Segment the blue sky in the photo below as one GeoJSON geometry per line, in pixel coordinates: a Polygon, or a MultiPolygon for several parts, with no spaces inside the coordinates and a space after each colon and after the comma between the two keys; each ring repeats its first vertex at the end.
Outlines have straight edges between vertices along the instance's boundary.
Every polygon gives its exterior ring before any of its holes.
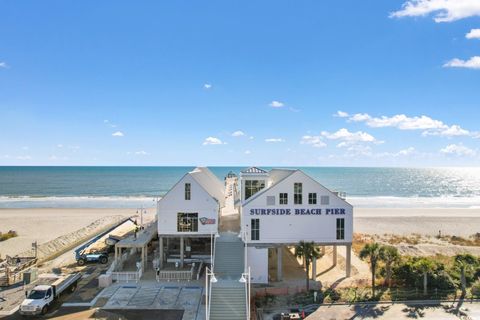
{"type": "Polygon", "coordinates": [[[357,1],[5,1],[1,3],[0,20],[0,165],[220,165],[425,166],[471,166],[480,164],[480,0],[370,1],[357,1]]]}

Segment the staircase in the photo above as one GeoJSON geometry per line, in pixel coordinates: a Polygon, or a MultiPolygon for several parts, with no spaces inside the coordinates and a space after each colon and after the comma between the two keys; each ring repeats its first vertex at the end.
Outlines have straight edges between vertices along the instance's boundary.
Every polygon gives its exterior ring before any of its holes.
{"type": "Polygon", "coordinates": [[[244,271],[244,244],[237,234],[233,233],[223,233],[216,239],[215,246],[214,272],[217,282],[212,284],[211,289],[209,320],[247,320],[246,284],[239,281],[244,271]]]}

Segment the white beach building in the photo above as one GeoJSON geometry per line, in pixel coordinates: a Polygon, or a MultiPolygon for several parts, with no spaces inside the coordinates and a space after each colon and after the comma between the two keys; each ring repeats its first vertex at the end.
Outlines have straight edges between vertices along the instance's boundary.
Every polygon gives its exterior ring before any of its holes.
{"type": "MultiPolygon", "coordinates": [[[[191,250],[191,244],[192,240],[199,240],[203,239],[204,242],[210,241],[211,237],[218,232],[218,223],[219,213],[224,204],[225,196],[224,192],[225,188],[223,184],[208,168],[203,167],[199,167],[184,175],[168,192],[157,204],[157,210],[160,260],[162,264],[166,259],[165,249],[168,251],[172,246],[179,247],[179,253],[180,265],[183,266],[185,258],[191,250]]],[[[209,249],[210,245],[205,245],[209,249]]]]}
{"type": "Polygon", "coordinates": [[[207,168],[199,167],[183,176],[157,204],[158,230],[161,260],[166,262],[169,257],[177,257],[182,267],[192,249],[192,241],[203,242],[207,254],[214,247],[210,242],[214,235],[218,235],[220,223],[224,209],[235,199],[235,211],[239,213],[237,234],[247,248],[244,261],[245,269],[251,268],[251,282],[256,283],[269,283],[269,253],[276,256],[276,280],[282,280],[283,274],[282,257],[285,246],[295,246],[301,241],[314,242],[318,247],[333,246],[334,265],[336,261],[337,246],[346,246],[346,276],[350,277],[350,262],[353,225],[353,208],[341,194],[331,191],[300,170],[286,169],[273,169],[268,171],[254,167],[248,168],[240,173],[239,186],[223,183],[207,168]],[[232,189],[236,195],[231,197],[232,189]]]}
{"type": "MultiPolygon", "coordinates": [[[[336,253],[338,245],[346,246],[346,276],[350,277],[351,257],[351,248],[353,228],[353,207],[338,193],[330,191],[318,182],[300,170],[284,169],[274,169],[267,171],[253,167],[240,172],[241,196],[240,212],[241,216],[241,229],[248,248],[247,263],[251,268],[251,280],[255,283],[268,283],[269,255],[268,250],[275,249],[277,258],[277,280],[281,280],[283,275],[282,258],[284,246],[295,246],[301,241],[313,242],[319,246],[333,246],[334,258],[336,264],[336,253]]],[[[312,271],[316,273],[314,260],[312,271]]]]}

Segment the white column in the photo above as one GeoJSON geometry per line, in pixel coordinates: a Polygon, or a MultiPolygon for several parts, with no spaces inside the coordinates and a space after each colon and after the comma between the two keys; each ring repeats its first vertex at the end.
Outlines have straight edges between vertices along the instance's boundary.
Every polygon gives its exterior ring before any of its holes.
{"type": "Polygon", "coordinates": [[[277,256],[277,281],[282,281],[283,277],[283,246],[281,246],[276,248],[277,256]]]}
{"type": "Polygon", "coordinates": [[[317,259],[314,257],[312,260],[312,280],[316,281],[317,267],[316,269],[317,263],[317,259]]]}
{"type": "Polygon", "coordinates": [[[351,276],[351,244],[350,244],[346,246],[346,276],[347,278],[351,276]]]}
{"type": "Polygon", "coordinates": [[[337,247],[335,244],[333,247],[333,266],[336,266],[337,264],[337,247]]]}
{"type": "Polygon", "coordinates": [[[164,256],[164,244],[163,237],[159,237],[159,268],[161,269],[163,268],[164,256]]]}
{"type": "Polygon", "coordinates": [[[180,238],[180,267],[183,268],[184,264],[184,238],[182,235],[180,238]]]}

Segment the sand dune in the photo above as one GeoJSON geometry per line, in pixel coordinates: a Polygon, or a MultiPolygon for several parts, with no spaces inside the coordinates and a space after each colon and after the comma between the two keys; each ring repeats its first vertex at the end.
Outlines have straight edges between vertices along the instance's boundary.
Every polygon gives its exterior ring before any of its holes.
{"type": "MultiPolygon", "coordinates": [[[[38,241],[39,246],[39,254],[43,256],[49,254],[78,241],[91,236],[98,232],[107,226],[125,217],[135,215],[136,211],[133,209],[0,209],[0,230],[4,232],[9,230],[13,230],[17,231],[19,236],[0,243],[0,254],[3,258],[6,254],[13,256],[17,254],[31,252],[31,242],[38,241]]],[[[153,216],[153,210],[150,210],[148,214],[153,216]]]]}

